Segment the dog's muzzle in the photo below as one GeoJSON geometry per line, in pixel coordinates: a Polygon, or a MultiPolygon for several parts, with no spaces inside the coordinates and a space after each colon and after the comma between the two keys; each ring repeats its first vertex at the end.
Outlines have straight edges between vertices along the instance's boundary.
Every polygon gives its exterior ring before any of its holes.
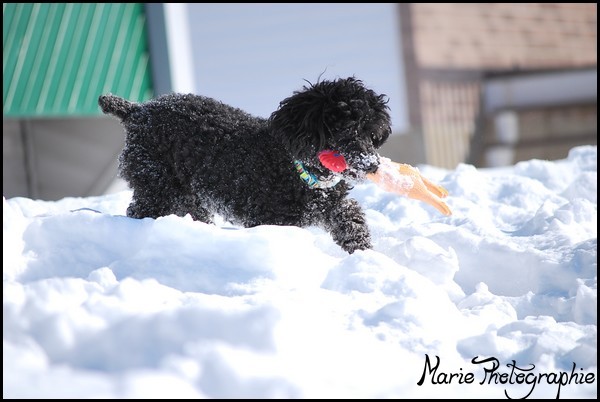
{"type": "Polygon", "coordinates": [[[356,170],[366,173],[375,173],[380,165],[380,159],[378,154],[369,154],[361,153],[358,157],[350,159],[349,160],[350,165],[356,170]]]}

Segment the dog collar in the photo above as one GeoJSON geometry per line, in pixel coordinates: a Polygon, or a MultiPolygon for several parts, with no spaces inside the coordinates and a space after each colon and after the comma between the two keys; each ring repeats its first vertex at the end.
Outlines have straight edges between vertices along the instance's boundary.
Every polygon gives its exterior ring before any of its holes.
{"type": "Polygon", "coordinates": [[[304,166],[302,162],[298,160],[294,160],[294,165],[301,179],[312,189],[316,188],[321,189],[331,188],[338,184],[341,179],[339,176],[335,175],[328,179],[324,180],[320,180],[313,174],[308,171],[304,166]]]}

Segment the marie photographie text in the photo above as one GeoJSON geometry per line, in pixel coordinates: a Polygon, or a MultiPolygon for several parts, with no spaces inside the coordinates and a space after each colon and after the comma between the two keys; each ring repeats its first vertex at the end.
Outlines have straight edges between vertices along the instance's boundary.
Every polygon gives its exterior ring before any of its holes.
{"type": "Polygon", "coordinates": [[[471,363],[478,373],[466,370],[460,367],[458,371],[450,371],[441,367],[441,359],[436,355],[434,362],[429,355],[425,353],[425,360],[422,374],[416,385],[422,386],[427,384],[436,385],[459,384],[473,384],[486,385],[497,384],[509,386],[517,385],[509,390],[505,388],[504,393],[508,399],[525,399],[532,395],[537,385],[545,386],[544,384],[556,387],[556,399],[560,398],[561,387],[574,386],[586,384],[592,384],[596,382],[596,377],[595,373],[585,371],[573,361],[571,370],[567,371],[543,372],[536,371],[536,366],[532,364],[522,365],[513,360],[506,364],[507,370],[500,370],[501,366],[499,359],[492,357],[482,357],[476,356],[472,358],[471,363]]]}

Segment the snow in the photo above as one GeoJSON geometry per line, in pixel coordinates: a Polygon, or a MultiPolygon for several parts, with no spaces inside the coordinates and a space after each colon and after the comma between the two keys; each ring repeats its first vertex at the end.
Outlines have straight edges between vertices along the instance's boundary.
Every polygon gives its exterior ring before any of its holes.
{"type": "Polygon", "coordinates": [[[216,226],[193,221],[189,216],[137,220],[124,217],[131,195],[129,191],[98,197],[64,199],[54,202],[17,198],[3,200],[3,398],[395,398],[487,398],[597,397],[597,146],[572,148],[568,158],[558,161],[530,160],[505,168],[478,169],[466,164],[449,171],[426,165],[418,166],[422,175],[450,190],[447,202],[454,212],[448,218],[426,204],[386,192],[371,182],[356,186],[352,195],[365,207],[375,249],[346,254],[319,228],[266,226],[244,229],[220,221],[216,226]]]}

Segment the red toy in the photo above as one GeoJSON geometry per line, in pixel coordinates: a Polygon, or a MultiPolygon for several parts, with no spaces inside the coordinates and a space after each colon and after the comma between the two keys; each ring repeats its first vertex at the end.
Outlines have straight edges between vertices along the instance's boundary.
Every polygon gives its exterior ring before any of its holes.
{"type": "Polygon", "coordinates": [[[347,166],[345,159],[339,152],[330,150],[323,150],[318,155],[320,161],[325,167],[334,172],[341,172],[345,170],[347,166]]]}

